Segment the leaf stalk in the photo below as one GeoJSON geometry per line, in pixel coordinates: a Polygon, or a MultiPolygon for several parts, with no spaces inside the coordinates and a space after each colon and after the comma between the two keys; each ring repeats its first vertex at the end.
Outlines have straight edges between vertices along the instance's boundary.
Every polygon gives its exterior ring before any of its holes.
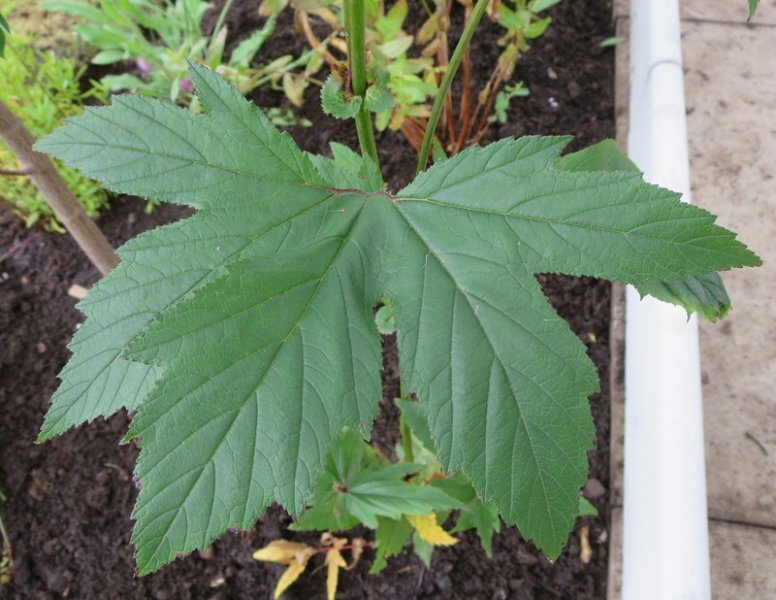
{"type": "Polygon", "coordinates": [[[400,433],[405,462],[414,462],[414,455],[412,443],[412,432],[409,423],[403,414],[400,417],[400,433]]]}
{"type": "MultiPolygon", "coordinates": [[[[353,94],[365,98],[367,86],[367,75],[364,16],[364,0],[344,0],[345,25],[347,34],[347,48],[352,90],[353,94]]],[[[361,107],[355,117],[357,132],[362,154],[368,156],[379,166],[378,154],[370,117],[366,105],[366,101],[362,101],[361,107]]]]}
{"type": "Polygon", "coordinates": [[[442,110],[446,103],[450,88],[475,31],[488,6],[489,0],[478,0],[457,44],[439,87],[426,128],[420,152],[416,173],[420,173],[426,168],[435,132],[442,110]]]}

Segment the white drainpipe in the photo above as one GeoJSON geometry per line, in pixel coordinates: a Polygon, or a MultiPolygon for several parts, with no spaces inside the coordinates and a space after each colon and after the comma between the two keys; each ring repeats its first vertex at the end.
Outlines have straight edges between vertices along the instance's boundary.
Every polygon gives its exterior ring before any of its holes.
{"type": "MultiPolygon", "coordinates": [[[[626,302],[624,527],[622,600],[710,599],[708,532],[698,332],[696,318],[688,320],[684,310],[649,298],[642,300],[633,288],[628,288],[626,302]]],[[[678,0],[631,0],[631,85],[628,150],[630,156],[644,172],[646,181],[683,193],[683,201],[691,201],[678,0]]]]}

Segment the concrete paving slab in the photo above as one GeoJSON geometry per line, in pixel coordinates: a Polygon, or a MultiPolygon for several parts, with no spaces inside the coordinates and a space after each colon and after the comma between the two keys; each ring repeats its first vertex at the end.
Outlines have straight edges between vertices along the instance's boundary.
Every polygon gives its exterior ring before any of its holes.
{"type": "Polygon", "coordinates": [[[711,582],[712,598],[716,600],[769,599],[776,598],[776,562],[772,549],[776,548],[776,530],[740,524],[735,524],[711,520],[710,525],[711,582]]]}
{"type": "MultiPolygon", "coordinates": [[[[744,0],[680,0],[680,13],[682,18],[688,20],[701,20],[726,22],[742,24],[747,22],[748,12],[748,3],[744,0]]],[[[761,0],[756,16],[752,21],[752,26],[763,25],[776,25],[776,0],[761,0]]],[[[630,0],[614,0],[613,7],[613,14],[615,18],[628,17],[630,8],[630,0]]]]}
{"type": "MultiPolygon", "coordinates": [[[[709,526],[711,582],[712,600],[770,599],[776,598],[776,560],[773,555],[773,549],[776,545],[776,530],[741,524],[736,524],[711,520],[709,526]]],[[[620,600],[622,596],[622,508],[615,508],[611,510],[609,535],[610,543],[609,571],[607,589],[607,600],[620,600]]]]}
{"type": "Polygon", "coordinates": [[[762,29],[737,25],[692,22],[683,24],[685,78],[694,202],[719,215],[719,223],[738,232],[740,238],[762,256],[766,266],[756,269],[737,270],[723,275],[735,309],[721,323],[701,325],[701,342],[709,504],[709,517],[776,527],[776,318],[776,217],[776,96],[775,92],[776,61],[762,58],[776,56],[776,32],[765,36],[762,29]]]}
{"type": "MultiPolygon", "coordinates": [[[[741,24],[747,22],[748,12],[748,3],[744,0],[681,0],[680,5],[682,19],[694,19],[735,23],[741,24]]],[[[765,24],[776,25],[776,0],[761,0],[756,14],[752,21],[752,25],[765,24]]]]}

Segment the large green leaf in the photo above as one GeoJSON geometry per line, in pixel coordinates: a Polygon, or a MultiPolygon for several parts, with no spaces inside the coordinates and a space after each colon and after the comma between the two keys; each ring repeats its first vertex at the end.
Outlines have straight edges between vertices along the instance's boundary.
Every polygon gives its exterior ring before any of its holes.
{"type": "MultiPolygon", "coordinates": [[[[133,515],[137,522],[134,537],[139,561],[146,571],[166,562],[177,552],[205,546],[228,527],[249,528],[269,502],[276,499],[295,513],[302,512],[331,444],[344,425],[370,429],[379,397],[380,341],[373,324],[371,308],[374,299],[364,287],[367,275],[356,271],[358,247],[347,243],[355,225],[349,225],[340,238],[331,238],[298,254],[242,263],[177,310],[157,320],[130,348],[129,357],[166,365],[166,374],[132,423],[131,435],[141,437],[144,448],[136,471],[144,483],[133,515]]],[[[363,200],[357,197],[342,200],[343,211],[357,213],[347,200],[363,200]]]]}
{"type": "MultiPolygon", "coordinates": [[[[656,281],[638,283],[636,287],[642,296],[650,295],[665,302],[673,303],[684,308],[690,313],[696,312],[711,321],[724,317],[731,310],[731,304],[723,283],[718,273],[714,272],[696,276],[690,276],[680,280],[664,282],[656,281]]],[[[557,168],[572,171],[625,171],[639,173],[638,168],[619,148],[614,140],[605,140],[599,143],[580,151],[563,156],[556,163],[557,168]]]]}
{"type": "Polygon", "coordinates": [[[558,555],[578,509],[578,490],[587,476],[586,452],[592,448],[593,433],[586,397],[598,389],[595,373],[581,343],[549,306],[532,274],[540,271],[604,277],[629,283],[684,278],[713,263],[715,269],[759,262],[727,231],[714,225],[712,214],[679,202],[676,194],[645,184],[638,175],[619,172],[568,172],[552,167],[567,138],[527,138],[498,142],[484,149],[470,149],[420,175],[412,184],[400,192],[391,214],[405,226],[394,261],[384,263],[389,294],[393,299],[399,341],[401,372],[405,389],[416,392],[428,414],[437,449],[447,470],[461,468],[486,501],[494,501],[507,522],[514,523],[552,558],[558,555]]]}
{"type": "Polygon", "coordinates": [[[42,441],[90,419],[113,414],[121,408],[136,409],[158,380],[159,369],[127,361],[120,355],[123,348],[159,313],[215,278],[224,266],[240,260],[272,254],[297,236],[303,239],[327,228],[323,227],[341,216],[325,206],[333,193],[315,186],[322,182],[311,163],[287,135],[278,133],[263,115],[212,72],[195,66],[192,73],[200,99],[209,113],[197,116],[157,100],[127,96],[115,96],[111,108],[89,108],[84,116],[69,120],[67,125],[36,144],[38,149],[63,157],[66,163],[101,181],[112,190],[160,200],[190,204],[201,209],[198,214],[188,220],[151,231],[130,241],[119,250],[122,263],[111,276],[100,281],[78,307],[89,317],[70,344],[74,356],[60,375],[62,382],[53,399],[40,436],[42,441]]]}
{"type": "MultiPolygon", "coordinates": [[[[462,469],[482,499],[495,504],[503,516],[552,557],[557,556],[579,510],[578,489],[586,482],[586,455],[594,437],[586,396],[597,389],[596,374],[581,344],[546,301],[533,275],[542,271],[592,275],[630,283],[677,280],[760,261],[707,213],[627,172],[562,170],[555,166],[567,138],[506,139],[483,149],[470,149],[426,171],[396,196],[378,189],[373,169],[342,150],[333,162],[309,158],[216,75],[196,66],[192,75],[206,114],[197,116],[151,99],[121,97],[70,122],[37,145],[116,190],[197,207],[196,216],[135,238],[121,250],[122,265],[100,283],[81,306],[88,315],[41,435],[45,439],[69,426],[126,407],[138,410],[131,431],[142,447],[138,468],[142,488],[134,516],[140,573],[149,572],[184,552],[203,547],[228,527],[249,527],[270,501],[277,500],[296,514],[305,506],[334,438],[344,425],[368,434],[379,397],[380,344],[371,309],[380,298],[390,298],[395,316],[404,390],[416,393],[444,468],[462,469]]],[[[386,482],[373,474],[348,488],[357,502],[347,510],[361,518],[415,511],[393,472],[386,482]]]]}

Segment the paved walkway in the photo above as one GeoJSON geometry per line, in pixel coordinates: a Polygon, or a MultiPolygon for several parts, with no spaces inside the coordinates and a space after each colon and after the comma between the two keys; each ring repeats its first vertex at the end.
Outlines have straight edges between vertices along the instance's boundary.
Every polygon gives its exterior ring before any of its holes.
{"type": "MultiPolygon", "coordinates": [[[[746,0],[682,0],[683,47],[693,201],[719,215],[719,223],[740,233],[739,237],[763,258],[765,267],[737,271],[722,275],[733,303],[732,314],[717,324],[702,323],[700,328],[703,380],[712,588],[713,598],[721,600],[776,599],[776,0],[762,0],[753,24],[746,24],[746,0]]],[[[621,424],[613,423],[612,478],[612,565],[610,575],[610,599],[619,599],[621,524],[622,447],[617,442],[622,430],[621,424]]],[[[621,142],[627,127],[627,47],[618,48],[618,97],[623,100],[618,111],[618,130],[621,142]]],[[[628,36],[627,1],[614,3],[619,33],[628,36]]],[[[613,420],[622,414],[621,399],[614,395],[613,420]]]]}

